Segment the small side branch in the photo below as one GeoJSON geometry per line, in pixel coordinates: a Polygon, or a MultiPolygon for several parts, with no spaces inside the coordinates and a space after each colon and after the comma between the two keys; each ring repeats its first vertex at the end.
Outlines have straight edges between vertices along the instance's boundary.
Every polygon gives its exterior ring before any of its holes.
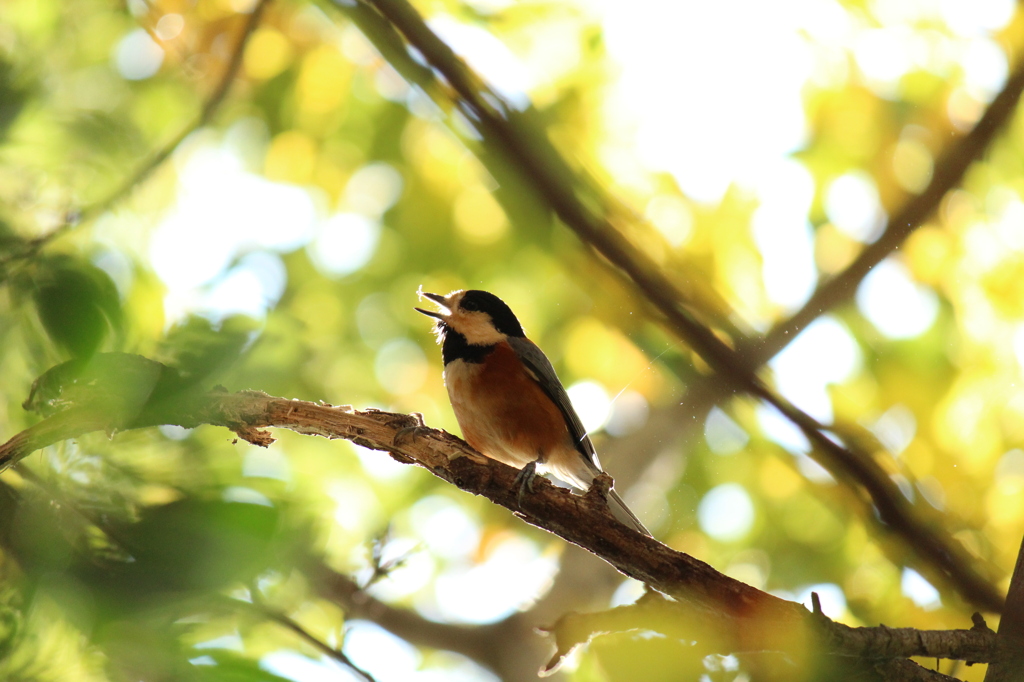
{"type": "Polygon", "coordinates": [[[286,629],[292,632],[305,642],[340,664],[351,670],[368,682],[377,682],[371,674],[357,666],[341,649],[333,647],[314,635],[293,619],[285,614],[258,603],[251,604],[235,600],[238,605],[242,605],[267,619],[277,623],[286,629]]]}

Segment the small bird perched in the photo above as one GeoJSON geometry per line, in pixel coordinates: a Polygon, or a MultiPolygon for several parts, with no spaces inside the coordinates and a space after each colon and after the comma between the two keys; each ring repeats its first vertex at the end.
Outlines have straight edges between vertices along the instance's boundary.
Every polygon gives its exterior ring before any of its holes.
{"type": "MultiPolygon", "coordinates": [[[[587,490],[601,470],[593,445],[547,357],[525,334],[513,312],[500,298],[483,290],[457,290],[446,296],[419,291],[418,295],[436,303],[444,311],[438,312],[415,308],[419,313],[438,319],[436,330],[442,349],[445,383],[454,412],[467,442],[483,454],[523,471],[518,476],[522,490],[529,487],[537,469],[548,472],[581,490],[587,490]]],[[[619,520],[646,535],[651,534],[612,489],[608,497],[610,509],[619,520]]]]}

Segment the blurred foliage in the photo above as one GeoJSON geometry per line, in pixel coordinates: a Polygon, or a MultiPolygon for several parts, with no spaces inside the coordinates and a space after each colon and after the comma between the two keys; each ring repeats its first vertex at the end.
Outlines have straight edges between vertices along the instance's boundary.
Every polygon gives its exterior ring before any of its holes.
{"type": "MultiPolygon", "coordinates": [[[[599,386],[596,415],[616,396],[596,445],[631,505],[662,540],[749,584],[804,601],[811,588],[826,596],[826,613],[847,623],[930,628],[968,627],[971,608],[931,575],[940,595],[915,590],[898,542],[878,536],[850,493],[819,470],[751,398],[735,397],[709,413],[687,413],[684,386],[708,371],[616,276],[558,222],[507,161],[480,145],[470,126],[403,81],[352,22],[347,3],[275,0],[244,47],[241,71],[210,126],[196,131],[129,196],[79,226],[73,216],[103,201],[194,120],[219,82],[253,5],[245,0],[129,0],[0,0],[0,437],[5,440],[41,418],[74,401],[76,385],[121,387],[93,406],[134,419],[148,403],[214,387],[421,413],[428,424],[456,432],[429,323],[413,311],[416,289],[487,288],[507,301],[569,385],[599,386]],[[722,530],[701,515],[723,490],[751,507],[750,526],[722,530]]],[[[561,543],[415,469],[351,445],[285,433],[268,451],[234,442],[224,429],[160,427],[84,437],[49,447],[0,477],[0,677],[12,680],[278,680],[342,674],[308,642],[251,607],[264,602],[380,679],[494,679],[482,665],[400,641],[346,615],[318,590],[304,569],[310,555],[360,582],[379,564],[397,563],[367,592],[432,622],[495,622],[544,596],[565,550],[561,543]]],[[[1024,46],[1024,17],[986,2],[969,32],[925,2],[820,3],[831,19],[798,31],[808,70],[799,86],[806,137],[770,190],[735,180],[714,200],[689,195],[682,176],[648,165],[637,151],[639,122],[655,105],[617,89],[620,67],[597,3],[433,0],[416,6],[454,41],[519,65],[532,106],[524,112],[579,171],[589,173],[645,220],[624,227],[630,240],[660,263],[709,322],[724,330],[763,331],[795,307],[771,283],[798,265],[825,277],[848,266],[886,214],[927,183],[942,149],[977,120],[995,88],[983,78],[1024,46]],[[887,40],[909,55],[900,72],[882,77],[865,54],[887,40]],[[867,215],[858,228],[841,208],[851,191],[867,215]]],[[[933,305],[934,320],[912,334],[888,334],[860,298],[829,315],[836,355],[805,345],[796,359],[822,377],[815,406],[832,412],[838,429],[871,430],[872,452],[913,500],[946,513],[948,531],[1008,581],[1024,526],[1024,119],[1018,112],[986,156],[894,257],[911,292],[908,319],[933,305]]],[[[748,679],[756,661],[690,655],[687,643],[623,634],[596,640],[562,675],[575,680],[748,679]]],[[[684,93],[673,120],[685,129],[689,111],[716,106],[715,92],[684,93]]],[[[576,610],[606,608],[612,597],[591,575],[579,575],[590,601],[573,601],[576,610]]],[[[770,95],[759,89],[742,113],[755,123],[770,95]]],[[[674,64],[650,63],[649,72],[672,73],[674,64]]],[[[957,672],[980,681],[984,665],[957,672]]]]}

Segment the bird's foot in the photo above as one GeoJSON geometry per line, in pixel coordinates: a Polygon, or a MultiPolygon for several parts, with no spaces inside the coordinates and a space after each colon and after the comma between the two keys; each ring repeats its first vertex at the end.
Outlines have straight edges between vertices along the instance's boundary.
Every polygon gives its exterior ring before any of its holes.
{"type": "Polygon", "coordinates": [[[607,501],[614,484],[614,481],[610,475],[605,472],[600,472],[594,479],[591,485],[584,494],[588,496],[592,495],[597,496],[602,500],[607,501]]]}
{"type": "Polygon", "coordinates": [[[426,435],[433,430],[426,426],[421,413],[412,413],[412,417],[416,420],[416,424],[399,429],[395,434],[393,438],[393,444],[399,446],[417,437],[426,435]]]}
{"type": "Polygon", "coordinates": [[[524,499],[526,492],[533,493],[533,482],[536,477],[536,462],[531,460],[517,475],[514,482],[518,489],[517,498],[518,507],[522,508],[524,499]]]}

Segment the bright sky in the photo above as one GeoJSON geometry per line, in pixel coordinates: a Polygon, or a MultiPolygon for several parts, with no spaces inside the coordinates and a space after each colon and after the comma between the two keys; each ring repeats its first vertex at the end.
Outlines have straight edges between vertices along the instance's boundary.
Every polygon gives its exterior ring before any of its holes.
{"type": "MultiPolygon", "coordinates": [[[[807,214],[814,191],[812,176],[789,156],[805,142],[808,132],[800,95],[808,82],[837,85],[858,78],[884,97],[909,68],[927,68],[943,77],[956,63],[965,65],[967,91],[985,100],[1001,86],[1007,74],[1006,57],[988,35],[1009,21],[1014,0],[907,0],[869,3],[884,25],[875,28],[849,14],[834,0],[721,0],[714,2],[696,0],[578,1],[599,18],[616,76],[604,111],[610,136],[602,152],[611,173],[625,182],[647,171],[669,172],[686,195],[697,202],[716,203],[732,182],[745,187],[762,201],[753,218],[753,234],[764,256],[762,276],[770,299],[787,311],[800,306],[818,278],[807,214]],[[945,22],[952,34],[917,35],[908,26],[922,19],[945,22]],[[854,70],[843,57],[846,49],[854,55],[854,70]]],[[[360,269],[376,251],[383,214],[402,194],[402,177],[386,164],[370,164],[352,178],[341,210],[329,211],[315,191],[265,180],[246,165],[244,150],[265,149],[267,133],[252,121],[239,123],[220,142],[201,132],[174,157],[181,177],[178,200],[151,237],[150,262],[169,290],[165,302],[170,322],[193,310],[217,318],[238,311],[261,318],[283,292],[285,272],[278,254],[303,247],[323,272],[340,277],[360,269]]],[[[533,546],[511,543],[494,554],[496,560],[455,570],[437,581],[436,616],[474,622],[490,621],[516,609],[549,579],[552,563],[533,546]],[[532,575],[527,590],[488,591],[508,565],[532,575]]],[[[826,387],[857,371],[861,352],[843,323],[826,316],[809,327],[771,363],[780,392],[815,417],[828,422],[833,414],[826,387]]],[[[554,73],[572,68],[580,55],[563,40],[552,39],[534,56],[518,56],[484,30],[438,16],[432,24],[467,60],[517,104],[554,73]]],[[[892,338],[914,337],[929,329],[937,314],[937,298],[896,262],[884,262],[865,281],[856,298],[860,310],[881,333],[892,338]]],[[[826,213],[839,230],[859,241],[871,241],[884,219],[871,177],[849,172],[826,189],[826,213]]],[[[727,483],[708,492],[697,511],[703,531],[724,541],[742,538],[756,523],[756,510],[743,487],[727,483]]],[[[164,58],[161,49],[141,30],[126,35],[111,55],[112,63],[127,79],[144,79],[155,73],[164,58]]],[[[615,419],[607,387],[584,381],[570,389],[585,424],[596,429],[615,419]]],[[[352,631],[375,662],[415,667],[416,657],[371,628],[352,631]]],[[[827,480],[804,455],[807,442],[767,408],[758,415],[767,434],[792,451],[809,474],[827,480]]],[[[647,207],[673,243],[684,244],[690,225],[676,198],[664,196],[647,207]]],[[[407,341],[381,339],[377,373],[386,384],[394,363],[424,362],[407,341]]],[[[747,437],[723,414],[711,413],[706,432],[725,455],[747,437]]],[[[909,570],[903,577],[903,591],[925,606],[935,603],[924,579],[909,570]]],[[[296,660],[287,652],[266,657],[265,667],[283,674],[296,660]]],[[[302,659],[311,680],[331,665],[302,659]]],[[[507,0],[475,0],[482,10],[509,4],[507,0]]],[[[436,539],[424,530],[424,541],[446,547],[458,538],[436,539]]],[[[442,505],[429,513],[442,516],[460,513],[442,505]]],[[[1024,363],[1024,327],[1015,343],[1024,363]]],[[[544,28],[558,39],[558,26],[544,28]]],[[[381,680],[393,678],[374,667],[381,680]]]]}

